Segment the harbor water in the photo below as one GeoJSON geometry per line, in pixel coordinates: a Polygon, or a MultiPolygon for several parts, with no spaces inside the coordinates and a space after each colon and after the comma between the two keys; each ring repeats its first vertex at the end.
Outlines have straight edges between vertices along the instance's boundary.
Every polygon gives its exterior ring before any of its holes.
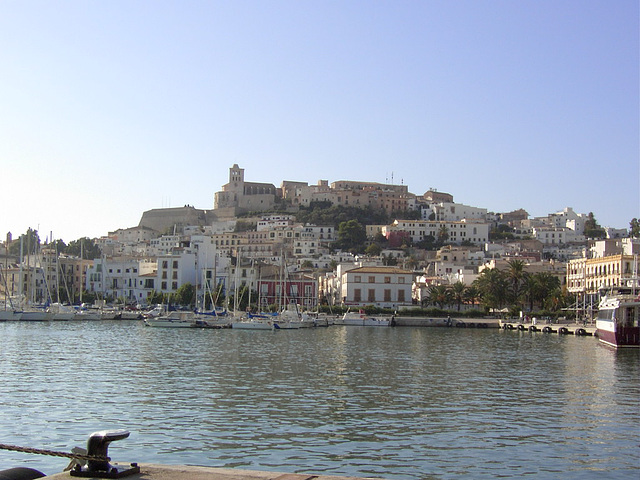
{"type": "MultiPolygon", "coordinates": [[[[638,350],[616,350],[600,345],[595,338],[487,329],[396,327],[337,327],[281,331],[146,328],[141,321],[80,321],[76,322],[0,322],[0,443],[63,451],[85,445],[90,432],[124,427],[132,436],[110,445],[111,461],[201,465],[285,472],[384,477],[390,479],[529,478],[544,479],[624,479],[640,477],[640,358],[638,350]]],[[[67,459],[0,450],[0,470],[23,465],[51,474],[64,469],[67,459]]]]}

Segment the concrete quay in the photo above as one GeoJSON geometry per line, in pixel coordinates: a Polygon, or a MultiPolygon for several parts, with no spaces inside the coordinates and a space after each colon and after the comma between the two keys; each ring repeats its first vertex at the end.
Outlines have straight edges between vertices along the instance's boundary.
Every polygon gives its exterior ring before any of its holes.
{"type": "Polygon", "coordinates": [[[395,326],[435,327],[480,328],[500,328],[500,319],[494,319],[454,317],[453,316],[449,319],[446,317],[434,317],[430,318],[420,317],[394,316],[395,326]]]}
{"type": "Polygon", "coordinates": [[[593,325],[586,325],[575,323],[533,323],[511,322],[508,320],[500,321],[500,327],[504,330],[527,331],[531,332],[554,333],[562,335],[591,336],[596,336],[596,327],[593,325]]]}
{"type": "Polygon", "coordinates": [[[44,479],[55,480],[75,480],[81,478],[87,478],[96,480],[100,478],[124,478],[132,480],[366,480],[384,480],[371,477],[334,476],[319,474],[298,474],[222,468],[181,465],[133,464],[139,466],[140,472],[121,477],[81,477],[73,475],[67,471],[44,477],[44,479]]]}
{"type": "Polygon", "coordinates": [[[518,319],[506,320],[491,318],[487,319],[483,318],[459,318],[451,317],[450,321],[446,318],[436,317],[438,318],[406,317],[399,316],[395,318],[396,326],[433,327],[476,328],[489,328],[518,331],[562,334],[581,336],[596,336],[596,329],[594,324],[586,325],[568,322],[554,323],[548,323],[544,320],[535,322],[523,322],[518,319]]]}

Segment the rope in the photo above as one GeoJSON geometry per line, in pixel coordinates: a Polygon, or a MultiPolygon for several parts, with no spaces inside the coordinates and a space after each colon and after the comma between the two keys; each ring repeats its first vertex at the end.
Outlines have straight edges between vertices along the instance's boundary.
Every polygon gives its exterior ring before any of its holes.
{"type": "Polygon", "coordinates": [[[111,461],[110,457],[105,457],[89,455],[70,453],[26,447],[4,444],[0,444],[0,449],[27,453],[70,458],[91,461],[111,461]]]}

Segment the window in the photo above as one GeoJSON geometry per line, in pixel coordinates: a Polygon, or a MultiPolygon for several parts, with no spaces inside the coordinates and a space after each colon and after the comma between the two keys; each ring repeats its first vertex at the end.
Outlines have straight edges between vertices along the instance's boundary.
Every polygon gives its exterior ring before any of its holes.
{"type": "Polygon", "coordinates": [[[177,290],[178,288],[178,283],[176,282],[172,282],[172,290],[177,290]]]}
{"type": "Polygon", "coordinates": [[[386,302],[390,302],[391,300],[391,290],[389,289],[385,289],[384,292],[384,301],[386,302]]]}
{"type": "Polygon", "coordinates": [[[384,279],[384,283],[391,283],[391,277],[387,276],[385,276],[384,279]]]}
{"type": "Polygon", "coordinates": [[[173,268],[176,269],[178,268],[178,262],[179,261],[175,260],[173,262],[173,268]]]}
{"type": "Polygon", "coordinates": [[[356,302],[360,302],[361,300],[361,289],[357,288],[359,289],[354,289],[354,301],[356,302]]]}
{"type": "Polygon", "coordinates": [[[357,276],[359,275],[355,276],[354,277],[354,283],[360,283],[361,281],[361,276],[357,276]]]}
{"type": "Polygon", "coordinates": [[[369,276],[368,279],[368,283],[375,283],[375,276],[369,276]]]}
{"type": "Polygon", "coordinates": [[[405,300],[405,291],[403,290],[398,290],[398,302],[404,302],[405,300]]]}
{"type": "Polygon", "coordinates": [[[368,292],[368,301],[371,302],[376,302],[375,289],[369,289],[368,292]]]}
{"type": "Polygon", "coordinates": [[[404,284],[405,282],[405,278],[403,277],[399,277],[398,280],[398,282],[396,283],[400,284],[404,284]]]}

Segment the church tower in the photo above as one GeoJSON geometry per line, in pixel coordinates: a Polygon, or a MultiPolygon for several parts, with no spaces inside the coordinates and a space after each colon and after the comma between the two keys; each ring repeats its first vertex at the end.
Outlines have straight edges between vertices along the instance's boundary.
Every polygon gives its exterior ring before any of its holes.
{"type": "Polygon", "coordinates": [[[229,175],[229,185],[230,189],[237,193],[243,193],[244,187],[244,169],[239,167],[236,163],[230,168],[229,175]]]}

